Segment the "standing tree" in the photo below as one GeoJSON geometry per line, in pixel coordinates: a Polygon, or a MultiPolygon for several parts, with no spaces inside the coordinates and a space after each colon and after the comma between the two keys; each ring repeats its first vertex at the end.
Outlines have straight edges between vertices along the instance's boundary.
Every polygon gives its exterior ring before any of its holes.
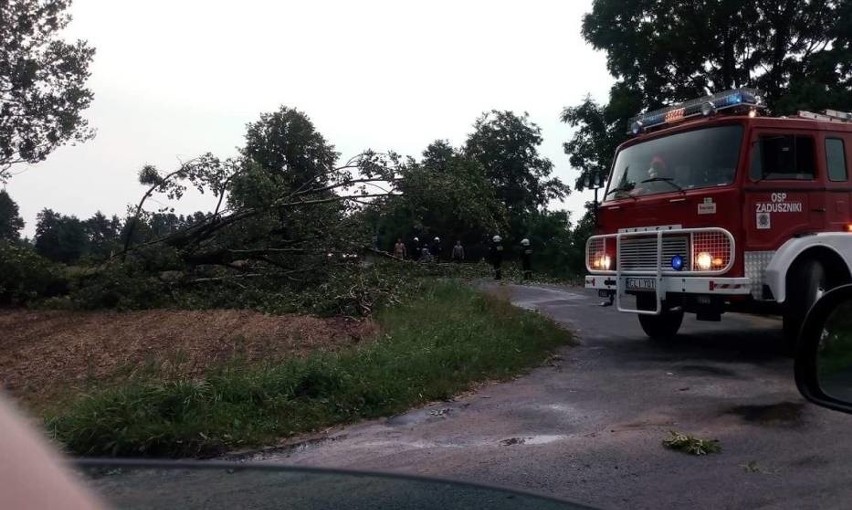
{"type": "Polygon", "coordinates": [[[459,156],[447,140],[436,140],[429,145],[423,153],[422,165],[426,168],[435,171],[443,171],[459,156]]]}
{"type": "Polygon", "coordinates": [[[99,211],[84,222],[85,229],[88,239],[88,253],[96,260],[106,260],[120,248],[120,242],[121,220],[113,214],[112,218],[108,218],[99,211]]]}
{"type": "Polygon", "coordinates": [[[495,189],[486,177],[484,169],[478,162],[458,151],[444,141],[435,141],[424,150],[421,164],[411,161],[399,169],[400,178],[395,184],[395,190],[400,193],[377,200],[365,212],[365,218],[386,236],[384,248],[390,249],[397,238],[408,240],[416,235],[428,240],[438,235],[449,243],[459,239],[466,245],[480,243],[483,237],[506,228],[506,207],[496,196],[495,189]]]}
{"type": "Polygon", "coordinates": [[[85,86],[94,52],[85,41],[65,42],[58,36],[71,20],[67,12],[71,0],[2,0],[0,4],[0,182],[8,179],[10,166],[17,163],[34,163],[44,160],[51,151],[70,141],[84,142],[94,136],[81,114],[91,103],[94,94],[85,86]]]}
{"type": "Polygon", "coordinates": [[[511,111],[495,111],[480,116],[474,125],[474,132],[469,136],[464,149],[465,155],[476,161],[484,168],[487,179],[495,186],[497,197],[505,203],[513,231],[518,229],[524,217],[546,206],[549,200],[562,199],[570,193],[570,188],[562,183],[558,178],[552,177],[553,163],[538,154],[538,148],[542,141],[540,128],[529,120],[528,115],[518,116],[511,111]]]}
{"type": "Polygon", "coordinates": [[[41,255],[56,262],[71,264],[79,260],[86,252],[88,245],[88,239],[84,223],[74,216],[66,216],[55,212],[50,209],[44,209],[37,216],[37,221],[35,239],[35,249],[41,255]]]}
{"type": "Polygon", "coordinates": [[[19,215],[18,205],[14,202],[5,190],[0,190],[0,241],[17,241],[21,238],[19,232],[24,226],[24,221],[19,215]]]}
{"type": "Polygon", "coordinates": [[[282,106],[278,111],[261,115],[260,120],[248,125],[246,136],[246,145],[241,151],[244,158],[251,161],[277,185],[296,189],[304,185],[312,184],[323,185],[327,183],[339,155],[316,129],[310,119],[303,112],[282,106]]]}
{"type": "Polygon", "coordinates": [[[565,146],[573,166],[582,172],[576,184],[580,190],[587,176],[608,172],[614,148],[625,136],[627,118],[641,111],[736,87],[755,87],[764,90],[770,109],[779,114],[788,114],[804,108],[817,110],[825,108],[852,109],[852,3],[840,0],[757,0],[750,2],[727,0],[708,2],[681,2],[674,0],[595,0],[591,12],[584,17],[582,35],[594,48],[607,52],[607,67],[617,81],[611,90],[609,105],[601,106],[587,98],[582,104],[564,111],[562,120],[579,129],[565,146]]]}

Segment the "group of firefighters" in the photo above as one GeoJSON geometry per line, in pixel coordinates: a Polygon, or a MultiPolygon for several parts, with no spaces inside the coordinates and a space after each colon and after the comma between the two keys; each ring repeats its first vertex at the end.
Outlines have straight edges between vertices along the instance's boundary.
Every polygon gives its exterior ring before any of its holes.
{"type": "MultiPolygon", "coordinates": [[[[438,261],[441,255],[441,238],[435,237],[432,242],[422,241],[417,237],[413,237],[410,249],[401,238],[397,239],[393,251],[394,256],[401,259],[409,259],[424,262],[438,261]]],[[[502,276],[502,265],[505,251],[502,239],[499,235],[493,235],[488,252],[488,262],[493,268],[495,280],[500,280],[502,276]]],[[[533,251],[529,239],[525,238],[520,241],[520,258],[522,266],[524,279],[529,279],[532,273],[531,264],[531,259],[533,251]]],[[[461,241],[457,240],[452,248],[450,260],[457,263],[463,262],[465,258],[465,251],[461,241]]]]}

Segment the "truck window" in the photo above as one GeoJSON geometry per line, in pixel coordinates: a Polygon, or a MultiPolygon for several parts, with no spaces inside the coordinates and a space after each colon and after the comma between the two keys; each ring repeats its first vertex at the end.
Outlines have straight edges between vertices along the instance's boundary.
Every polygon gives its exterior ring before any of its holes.
{"type": "Polygon", "coordinates": [[[825,142],[826,158],[826,164],[829,180],[838,182],[847,180],[847,170],[844,143],[842,139],[834,138],[827,138],[825,142]]]}
{"type": "Polygon", "coordinates": [[[692,130],[645,141],[622,149],[616,156],[611,180],[604,200],[622,198],[628,196],[638,196],[731,184],[734,180],[743,133],[742,125],[726,125],[692,130]]]}
{"type": "Polygon", "coordinates": [[[781,179],[812,180],[815,176],[815,145],[812,137],[796,135],[768,135],[761,135],[753,145],[751,161],[750,177],[755,181],[781,179]]]}

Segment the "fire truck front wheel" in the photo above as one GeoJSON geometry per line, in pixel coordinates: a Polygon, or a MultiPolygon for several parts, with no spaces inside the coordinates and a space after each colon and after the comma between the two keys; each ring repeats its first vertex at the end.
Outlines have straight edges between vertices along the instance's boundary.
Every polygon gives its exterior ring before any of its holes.
{"type": "Polygon", "coordinates": [[[791,272],[788,281],[787,293],[788,297],[783,317],[783,327],[786,346],[791,349],[795,348],[800,328],[805,316],[812,305],[830,288],[825,269],[818,260],[810,259],[797,264],[791,272]]]}
{"type": "Polygon", "coordinates": [[[638,315],[640,324],[643,330],[650,339],[662,341],[671,339],[676,335],[681,325],[683,318],[683,312],[676,312],[669,311],[656,315],[646,315],[642,314],[638,315]]]}
{"type": "MultiPolygon", "coordinates": [[[[682,323],[684,311],[673,311],[664,309],[659,315],[650,315],[642,314],[638,315],[639,321],[643,330],[651,340],[660,341],[668,340],[674,337],[677,333],[682,323]]],[[[646,299],[643,294],[637,297],[637,303],[640,309],[653,309],[655,305],[653,302],[656,296],[648,295],[646,299]]]]}

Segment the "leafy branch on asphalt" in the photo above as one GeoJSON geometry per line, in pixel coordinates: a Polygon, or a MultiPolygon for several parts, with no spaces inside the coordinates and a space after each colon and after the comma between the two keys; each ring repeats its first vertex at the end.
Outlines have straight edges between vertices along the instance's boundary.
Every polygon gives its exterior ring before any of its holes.
{"type": "Polygon", "coordinates": [[[708,440],[695,437],[675,431],[669,431],[670,436],[661,443],[667,448],[692,455],[705,455],[713,453],[718,453],[722,450],[718,440],[714,439],[708,440]]]}

